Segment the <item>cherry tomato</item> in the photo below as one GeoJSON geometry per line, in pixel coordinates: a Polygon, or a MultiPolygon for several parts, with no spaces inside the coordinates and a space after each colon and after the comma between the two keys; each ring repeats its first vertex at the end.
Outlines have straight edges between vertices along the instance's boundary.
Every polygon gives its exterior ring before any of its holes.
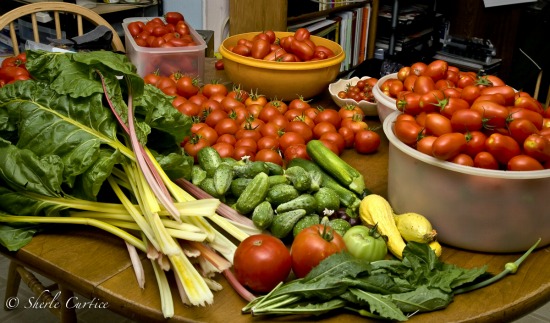
{"type": "Polygon", "coordinates": [[[380,136],[375,132],[371,130],[363,130],[356,133],[354,141],[354,147],[357,152],[361,154],[369,154],[377,151],[380,145],[380,136]]]}
{"type": "Polygon", "coordinates": [[[212,146],[219,154],[222,158],[228,157],[232,157],[234,152],[234,147],[232,144],[225,142],[218,142],[212,146]]]}
{"type": "Polygon", "coordinates": [[[449,160],[450,162],[464,166],[468,166],[472,167],[474,166],[474,162],[473,158],[469,155],[464,153],[461,153],[449,160]]]}
{"type": "Polygon", "coordinates": [[[324,259],[333,254],[346,250],[346,247],[343,239],[338,233],[328,226],[320,224],[308,227],[299,232],[294,239],[291,248],[291,255],[292,269],[295,275],[299,278],[303,278],[316,266],[324,259]]]}
{"type": "Polygon", "coordinates": [[[331,123],[327,121],[323,121],[316,124],[315,125],[313,129],[313,136],[315,139],[319,139],[324,133],[331,132],[337,132],[337,130],[335,126],[331,123]]]}
{"type": "Polygon", "coordinates": [[[328,122],[335,126],[337,128],[339,128],[341,124],[342,119],[340,115],[337,110],[331,109],[325,109],[321,111],[315,116],[314,122],[317,124],[323,122],[328,122]]]}
{"type": "Polygon", "coordinates": [[[345,142],[345,148],[349,148],[353,147],[354,144],[355,134],[350,128],[344,127],[340,127],[338,130],[338,132],[343,138],[345,142]]]}
{"type": "Polygon", "coordinates": [[[184,145],[184,150],[189,156],[193,157],[195,162],[198,162],[197,156],[198,152],[199,151],[203,148],[209,146],[211,146],[209,142],[204,138],[199,135],[193,135],[184,145]]]}
{"type": "Polygon", "coordinates": [[[264,149],[278,149],[279,147],[279,141],[277,137],[269,136],[265,136],[258,139],[257,144],[259,150],[264,149]]]}
{"type": "Polygon", "coordinates": [[[443,160],[448,160],[453,158],[464,151],[467,143],[466,138],[464,134],[460,133],[453,132],[444,134],[438,137],[433,143],[432,155],[436,158],[443,160]]]}
{"type": "Polygon", "coordinates": [[[292,263],[289,251],[282,241],[270,235],[264,234],[256,234],[248,237],[239,244],[235,252],[233,262],[233,268],[238,281],[245,286],[256,292],[264,293],[270,291],[278,284],[287,278],[292,268],[292,263]]]}
{"type": "Polygon", "coordinates": [[[240,129],[239,126],[235,120],[230,118],[225,118],[216,124],[214,128],[218,135],[226,134],[230,134],[234,135],[240,129]]]}

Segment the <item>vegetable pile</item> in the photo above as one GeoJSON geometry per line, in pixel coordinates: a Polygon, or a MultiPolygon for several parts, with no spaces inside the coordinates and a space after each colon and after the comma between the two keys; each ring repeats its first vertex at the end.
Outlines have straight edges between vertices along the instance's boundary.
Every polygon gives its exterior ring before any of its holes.
{"type": "Polygon", "coordinates": [[[396,99],[396,108],[404,113],[395,120],[394,133],[402,142],[430,156],[462,165],[495,170],[524,171],[550,169],[550,109],[544,106],[529,94],[521,91],[517,92],[495,75],[479,76],[472,72],[465,72],[439,59],[428,64],[418,62],[410,66],[404,67],[397,73],[397,78],[388,80],[379,87],[383,93],[396,99]]]}
{"type": "Polygon", "coordinates": [[[243,38],[238,40],[237,45],[228,48],[229,51],[242,56],[268,61],[285,62],[301,62],[321,60],[334,57],[335,53],[328,47],[316,44],[310,37],[311,36],[309,30],[305,28],[299,28],[291,35],[276,39],[275,33],[271,30],[261,32],[254,36],[252,40],[243,38]]]}
{"type": "Polygon", "coordinates": [[[26,53],[21,53],[20,55],[14,56],[4,58],[0,67],[0,88],[7,84],[13,83],[13,82],[21,80],[26,80],[30,79],[30,75],[27,70],[25,66],[26,62],[26,53]]]}
{"type": "Polygon", "coordinates": [[[170,272],[174,274],[183,304],[204,305],[213,303],[213,292],[222,288],[211,278],[215,273],[224,272],[231,266],[236,245],[227,238],[225,233],[243,241],[248,235],[228,220],[215,213],[220,203],[217,199],[196,200],[172,180],[191,176],[193,159],[184,153],[179,145],[190,132],[192,120],[172,107],[171,98],[152,86],[146,85],[126,56],[104,51],[84,53],[53,53],[28,50],[26,66],[32,79],[8,84],[0,89],[0,242],[9,250],[16,250],[27,244],[35,233],[43,229],[39,224],[66,223],[92,225],[121,237],[127,244],[139,284],[144,287],[143,269],[135,249],[147,253],[154,270],[161,295],[163,313],[167,318],[173,316],[173,302],[166,274],[170,272]],[[222,233],[215,228],[222,228],[226,232],[222,233]]]}

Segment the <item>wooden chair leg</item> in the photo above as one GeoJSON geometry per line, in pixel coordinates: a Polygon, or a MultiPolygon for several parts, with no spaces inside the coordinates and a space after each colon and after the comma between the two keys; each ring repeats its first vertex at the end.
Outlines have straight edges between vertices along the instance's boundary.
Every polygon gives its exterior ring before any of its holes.
{"type": "MultiPolygon", "coordinates": [[[[56,284],[46,287],[28,270],[15,262],[11,261],[8,270],[7,285],[5,295],[5,301],[11,297],[17,297],[21,280],[25,283],[38,298],[37,301],[45,303],[57,304],[49,308],[51,312],[59,318],[62,323],[73,323],[77,322],[76,312],[72,300],[75,294],[70,290],[61,285],[56,284]],[[52,290],[58,290],[60,294],[58,299],[52,295],[52,290]]],[[[7,310],[13,309],[7,307],[8,303],[4,302],[4,308],[7,310]]]]}
{"type": "Polygon", "coordinates": [[[6,311],[14,309],[8,306],[7,300],[13,297],[17,296],[21,280],[21,277],[17,269],[19,265],[11,260],[8,268],[7,283],[5,294],[4,303],[4,308],[6,311]]]}

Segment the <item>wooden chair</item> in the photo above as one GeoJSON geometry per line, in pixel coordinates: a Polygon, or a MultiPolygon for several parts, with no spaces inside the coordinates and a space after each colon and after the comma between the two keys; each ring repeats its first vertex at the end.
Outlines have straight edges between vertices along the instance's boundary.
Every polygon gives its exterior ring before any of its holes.
{"type": "MultiPolygon", "coordinates": [[[[84,35],[84,19],[90,22],[95,26],[104,25],[113,30],[112,46],[115,51],[125,52],[124,46],[120,38],[114,28],[103,18],[98,14],[91,10],[71,3],[61,2],[40,2],[22,6],[10,11],[5,14],[0,16],[0,30],[9,25],[10,33],[10,37],[13,45],[14,55],[18,55],[20,53],[15,24],[17,19],[30,15],[34,42],[43,43],[45,39],[40,40],[38,28],[37,12],[45,12],[51,14],[55,25],[56,38],[61,39],[62,33],[61,14],[71,14],[75,16],[77,25],[76,27],[77,35],[84,35]]],[[[35,277],[31,271],[15,261],[11,261],[8,272],[5,296],[6,300],[17,295],[21,281],[23,281],[39,299],[42,302],[57,302],[60,306],[56,308],[50,307],[51,312],[59,318],[61,322],[76,322],[76,313],[74,308],[66,308],[66,302],[71,300],[73,296],[73,292],[69,289],[63,286],[56,284],[49,286],[45,286],[35,277]],[[60,298],[56,300],[52,293],[54,291],[60,291],[60,298]]],[[[4,304],[7,311],[6,304],[4,304]]]]}
{"type": "Polygon", "coordinates": [[[18,40],[16,32],[15,23],[18,18],[30,15],[31,19],[34,42],[41,43],[41,40],[39,36],[37,14],[39,12],[44,12],[53,14],[53,19],[55,26],[56,38],[62,39],[62,30],[60,14],[73,14],[76,19],[77,35],[84,35],[83,18],[95,25],[105,25],[113,31],[112,46],[115,51],[125,52],[124,45],[114,28],[103,18],[95,12],[87,8],[75,4],[63,2],[40,2],[22,6],[12,10],[0,16],[0,30],[7,26],[10,28],[10,37],[12,42],[15,56],[20,53],[18,40]]]}

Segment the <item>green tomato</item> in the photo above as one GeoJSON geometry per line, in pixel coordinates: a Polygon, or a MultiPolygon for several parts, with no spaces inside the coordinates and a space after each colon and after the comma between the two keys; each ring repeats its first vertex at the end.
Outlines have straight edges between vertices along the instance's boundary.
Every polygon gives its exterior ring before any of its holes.
{"type": "Polygon", "coordinates": [[[352,255],[357,258],[366,260],[371,262],[384,259],[387,253],[387,247],[386,242],[382,236],[377,231],[376,226],[372,229],[362,225],[357,225],[352,227],[344,234],[343,238],[348,251],[352,255]]]}

